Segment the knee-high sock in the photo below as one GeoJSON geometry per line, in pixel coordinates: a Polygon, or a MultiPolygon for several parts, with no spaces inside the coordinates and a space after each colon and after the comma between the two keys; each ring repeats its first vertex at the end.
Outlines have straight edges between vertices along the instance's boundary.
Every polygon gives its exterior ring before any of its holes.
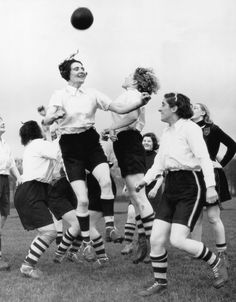
{"type": "Polygon", "coordinates": [[[75,239],[75,237],[70,233],[69,228],[65,233],[57,249],[56,254],[60,255],[64,255],[67,251],[69,247],[70,247],[72,243],[75,239]]]}
{"type": "Polygon", "coordinates": [[[46,250],[49,246],[40,236],[37,236],[32,242],[30,248],[28,252],[28,254],[25,259],[25,262],[30,264],[34,266],[35,265],[36,265],[39,260],[41,256],[46,250]]]}
{"type": "Polygon", "coordinates": [[[100,234],[100,236],[94,239],[93,240],[93,246],[95,250],[97,257],[98,258],[103,258],[107,257],[105,250],[105,248],[103,240],[101,236],[100,234]]]}
{"type": "Polygon", "coordinates": [[[125,226],[125,240],[128,244],[129,243],[133,242],[134,232],[135,234],[136,225],[133,223],[126,223],[125,226]]]}
{"type": "Polygon", "coordinates": [[[157,256],[153,256],[155,255],[151,254],[150,257],[154,274],[155,281],[159,283],[160,284],[167,284],[167,265],[168,267],[167,258],[168,258],[167,251],[165,251],[165,253],[161,255],[157,256]]]}

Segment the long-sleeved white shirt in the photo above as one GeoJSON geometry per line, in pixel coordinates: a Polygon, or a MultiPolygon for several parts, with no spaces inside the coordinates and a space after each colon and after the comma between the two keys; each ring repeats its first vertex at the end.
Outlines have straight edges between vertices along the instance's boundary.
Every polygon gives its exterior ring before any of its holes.
{"type": "Polygon", "coordinates": [[[66,114],[65,118],[58,120],[58,124],[59,130],[61,134],[65,134],[80,133],[85,131],[92,127],[95,123],[95,114],[97,109],[108,110],[112,100],[104,94],[94,89],[89,89],[81,88],[77,89],[69,85],[65,89],[59,90],[54,93],[51,98],[49,102],[49,108],[55,106],[62,107],[66,114]]]}
{"type": "MultiPolygon", "coordinates": [[[[131,124],[127,126],[120,128],[116,130],[116,133],[118,133],[125,130],[137,130],[141,132],[145,125],[145,107],[141,107],[137,109],[136,110],[138,114],[138,118],[131,124]]],[[[137,100],[140,100],[141,96],[141,94],[138,90],[134,89],[128,89],[119,96],[116,100],[118,103],[126,105],[128,103],[137,103],[137,100]]],[[[119,114],[112,112],[112,118],[115,124],[116,122],[120,123],[124,119],[128,116],[126,115],[132,114],[132,112],[130,113],[123,114],[119,114]]]]}
{"type": "Polygon", "coordinates": [[[5,141],[3,138],[1,141],[0,139],[0,174],[5,175],[10,175],[10,169],[16,166],[15,164],[15,160],[14,159],[11,150],[9,146],[5,141]]]}
{"type": "Polygon", "coordinates": [[[26,146],[24,151],[23,158],[23,173],[22,178],[24,182],[32,180],[35,180],[43,182],[48,183],[52,180],[53,171],[57,162],[60,157],[60,150],[59,146],[58,141],[50,142],[43,139],[34,139],[26,146]]]}
{"type": "Polygon", "coordinates": [[[144,178],[147,184],[154,180],[158,174],[160,174],[164,171],[190,170],[197,171],[202,170],[204,177],[206,187],[215,186],[215,179],[213,165],[210,159],[208,151],[203,137],[201,128],[196,124],[190,120],[183,119],[179,119],[176,123],[171,126],[168,126],[163,132],[160,142],[160,147],[158,152],[158,156],[156,156],[152,167],[147,172],[144,178]]]}

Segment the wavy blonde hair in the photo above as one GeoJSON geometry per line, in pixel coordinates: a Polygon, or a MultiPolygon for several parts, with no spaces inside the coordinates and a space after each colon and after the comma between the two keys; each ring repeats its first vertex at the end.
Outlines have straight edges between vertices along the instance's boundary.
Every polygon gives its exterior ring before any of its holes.
{"type": "Polygon", "coordinates": [[[200,106],[201,110],[205,113],[203,119],[206,123],[212,124],[213,122],[210,117],[210,112],[208,108],[205,104],[201,103],[195,103],[198,104],[200,106]]]}

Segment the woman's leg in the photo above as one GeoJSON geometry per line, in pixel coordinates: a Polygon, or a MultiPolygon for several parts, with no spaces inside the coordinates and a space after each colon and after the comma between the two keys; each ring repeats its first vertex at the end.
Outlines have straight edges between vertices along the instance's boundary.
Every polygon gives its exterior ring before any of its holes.
{"type": "Polygon", "coordinates": [[[75,180],[77,181],[72,181],[71,184],[72,188],[75,193],[77,198],[77,202],[76,215],[78,219],[80,226],[81,231],[81,235],[83,238],[84,248],[83,253],[85,260],[90,261],[95,261],[94,252],[90,238],[89,223],[88,199],[88,197],[86,184],[84,180],[75,180]]]}
{"type": "Polygon", "coordinates": [[[127,216],[127,220],[125,224],[125,231],[124,229],[125,237],[125,245],[123,249],[121,250],[121,254],[126,255],[132,253],[133,249],[133,239],[136,227],[135,213],[135,209],[132,203],[131,202],[128,206],[127,216]]]}
{"type": "Polygon", "coordinates": [[[112,183],[110,173],[109,165],[106,163],[102,163],[98,165],[97,165],[92,172],[93,175],[96,179],[101,189],[101,198],[100,196],[103,214],[106,226],[106,241],[112,241],[116,243],[121,243],[123,240],[123,238],[118,231],[114,224],[114,196],[112,188],[112,183]]]}
{"type": "Polygon", "coordinates": [[[56,237],[57,234],[56,231],[54,224],[51,224],[37,229],[38,230],[38,234],[32,242],[30,248],[26,257],[20,269],[21,273],[26,276],[29,277],[37,279],[41,277],[43,272],[39,272],[41,271],[34,269],[37,264],[41,256],[46,250],[56,237]]]}
{"type": "Polygon", "coordinates": [[[71,210],[63,215],[62,217],[70,226],[66,231],[61,241],[55,254],[54,262],[59,263],[61,263],[67,251],[75,239],[76,239],[80,232],[80,228],[78,220],[76,216],[76,214],[75,210],[71,210]]]}
{"type": "Polygon", "coordinates": [[[165,246],[170,234],[171,224],[162,220],[155,219],[153,225],[152,231],[150,239],[151,249],[150,256],[152,264],[154,275],[154,281],[152,285],[148,287],[144,290],[138,293],[143,296],[150,296],[154,294],[159,294],[166,290],[167,286],[167,264],[168,266],[167,259],[167,252],[165,246]]]}
{"type": "Polygon", "coordinates": [[[93,241],[93,247],[94,247],[97,258],[97,264],[100,266],[109,261],[105,249],[105,247],[102,236],[101,235],[98,231],[97,228],[97,224],[98,222],[103,216],[102,212],[92,211],[90,209],[90,230],[91,238],[93,241]]]}
{"type": "Polygon", "coordinates": [[[57,246],[59,245],[62,239],[63,235],[63,224],[62,219],[57,220],[53,214],[54,213],[51,213],[57,233],[56,242],[57,246]]]}
{"type": "Polygon", "coordinates": [[[137,223],[138,227],[138,233],[141,229],[141,226],[143,226],[145,233],[146,238],[140,234],[139,235],[138,245],[136,254],[132,262],[136,264],[144,259],[148,251],[148,246],[146,240],[150,241],[149,240],[151,234],[152,226],[154,218],[154,214],[153,209],[147,197],[144,189],[143,189],[136,193],[135,185],[142,179],[144,175],[140,173],[141,174],[130,175],[126,176],[125,180],[129,195],[131,200],[135,207],[137,214],[140,214],[141,223],[137,223]]]}
{"type": "Polygon", "coordinates": [[[222,261],[201,242],[196,241],[188,238],[190,232],[188,227],[180,224],[174,223],[171,228],[170,241],[173,246],[190,254],[194,257],[202,260],[208,263],[212,269],[215,276],[214,287],[218,288],[222,286],[228,279],[227,269],[222,261]]]}
{"type": "Polygon", "coordinates": [[[208,206],[207,209],[208,220],[210,223],[215,233],[215,237],[216,247],[219,257],[224,259],[224,260],[226,264],[228,268],[229,266],[229,264],[227,254],[226,252],[227,248],[225,232],[225,229],[222,221],[220,215],[220,209],[218,205],[213,205],[215,206],[208,206]]]}

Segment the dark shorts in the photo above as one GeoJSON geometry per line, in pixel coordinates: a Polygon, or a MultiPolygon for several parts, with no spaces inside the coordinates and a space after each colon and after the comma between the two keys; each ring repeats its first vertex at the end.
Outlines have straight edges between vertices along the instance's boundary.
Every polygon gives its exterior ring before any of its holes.
{"type": "Polygon", "coordinates": [[[207,203],[204,205],[208,207],[216,205],[229,200],[231,199],[231,195],[229,191],[228,183],[224,170],[221,168],[214,168],[215,177],[216,185],[216,190],[218,194],[219,198],[219,200],[215,203],[211,204],[207,203]]]}
{"type": "Polygon", "coordinates": [[[48,206],[50,210],[56,218],[57,220],[61,219],[63,215],[72,210],[76,209],[77,205],[77,199],[75,194],[69,182],[67,181],[66,177],[60,178],[57,182],[52,185],[49,185],[48,190],[48,206]]]}
{"type": "Polygon", "coordinates": [[[10,192],[9,183],[9,179],[8,175],[0,175],[0,212],[1,216],[7,217],[10,213],[10,192]]]}
{"type": "Polygon", "coordinates": [[[91,128],[86,131],[79,134],[68,134],[62,135],[59,142],[66,171],[68,178],[70,182],[77,180],[85,180],[86,176],[85,169],[92,171],[98,165],[102,163],[106,163],[107,159],[99,141],[99,135],[95,129],[91,128]]]}
{"type": "MultiPolygon", "coordinates": [[[[102,212],[103,212],[103,209],[100,197],[101,195],[101,190],[99,184],[96,179],[92,174],[88,174],[87,177],[88,196],[89,200],[89,210],[93,211],[102,212]]],[[[112,190],[115,197],[116,195],[116,186],[114,181],[112,177],[111,178],[112,186],[112,190]]]]}
{"type": "Polygon", "coordinates": [[[23,226],[27,230],[31,230],[46,226],[53,223],[52,215],[49,210],[47,201],[48,197],[48,184],[47,184],[33,180],[24,183],[18,186],[15,194],[14,201],[15,206],[18,213],[23,226]]]}
{"type": "Polygon", "coordinates": [[[142,144],[142,137],[139,131],[130,130],[120,132],[117,136],[118,140],[113,143],[114,152],[116,156],[120,170],[121,170],[121,174],[123,178],[127,176],[141,173],[145,174],[146,169],[145,156],[145,150],[142,144]]]}
{"type": "Polygon", "coordinates": [[[151,185],[146,186],[146,195],[152,207],[154,212],[156,213],[157,211],[158,204],[161,200],[162,194],[162,187],[159,188],[155,197],[154,198],[150,198],[148,197],[148,193],[152,190],[156,183],[156,181],[155,181],[150,184],[151,185]]]}
{"type": "Polygon", "coordinates": [[[175,223],[182,224],[190,228],[190,231],[192,231],[197,220],[201,212],[205,200],[206,190],[203,176],[202,172],[184,171],[172,171],[167,174],[165,181],[165,186],[161,201],[158,204],[156,215],[156,219],[160,219],[169,223],[175,223]]]}

